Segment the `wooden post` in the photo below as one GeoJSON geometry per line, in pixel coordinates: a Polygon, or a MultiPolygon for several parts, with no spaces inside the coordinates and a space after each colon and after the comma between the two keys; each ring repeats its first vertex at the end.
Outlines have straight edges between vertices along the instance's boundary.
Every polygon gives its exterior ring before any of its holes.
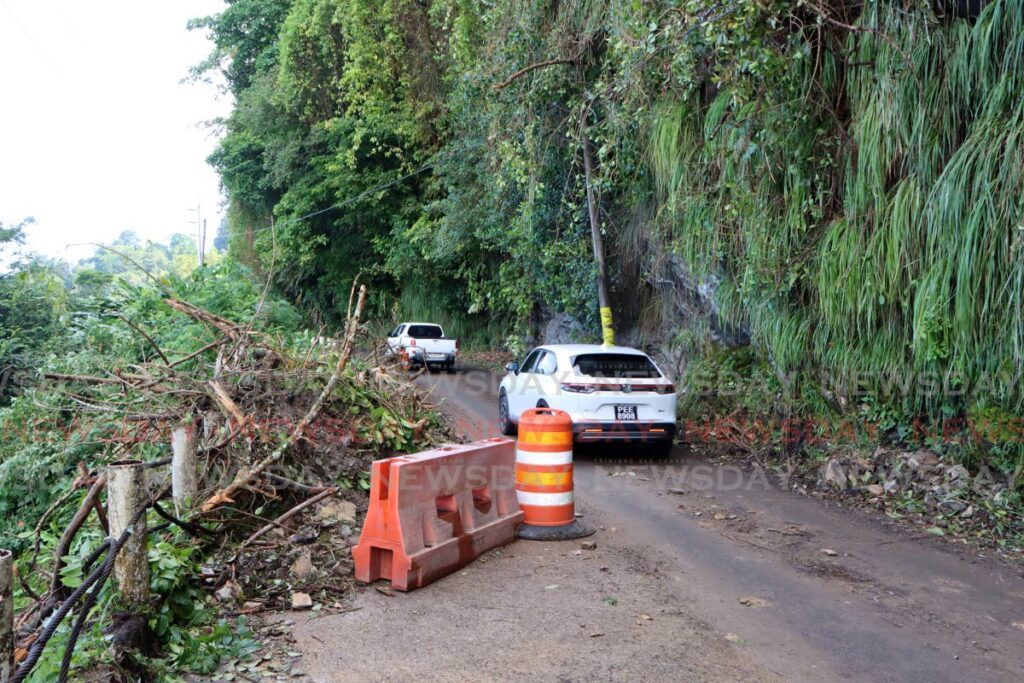
{"type": "Polygon", "coordinates": [[[612,310],[608,291],[603,244],[599,223],[598,201],[593,190],[592,175],[591,142],[586,132],[586,123],[589,107],[585,107],[581,118],[580,131],[583,155],[585,178],[585,185],[594,256],[597,267],[597,278],[599,307],[603,344],[609,346],[614,344],[614,334],[612,310]]]}
{"type": "Polygon", "coordinates": [[[197,468],[196,456],[197,452],[196,426],[192,421],[182,426],[173,430],[171,434],[172,460],[171,468],[172,482],[172,496],[176,512],[181,517],[195,501],[198,491],[197,468]]]}
{"type": "Polygon", "coordinates": [[[13,619],[14,615],[13,592],[13,555],[10,550],[0,549],[0,683],[8,683],[14,669],[14,642],[13,619]]]}
{"type": "MultiPolygon", "coordinates": [[[[111,463],[108,472],[108,512],[111,536],[118,538],[128,526],[136,512],[148,502],[144,464],[136,459],[111,463]]],[[[149,597],[149,571],[147,555],[147,534],[146,517],[144,513],[135,524],[131,535],[115,560],[115,576],[119,590],[130,604],[141,605],[147,602],[149,597]]]]}

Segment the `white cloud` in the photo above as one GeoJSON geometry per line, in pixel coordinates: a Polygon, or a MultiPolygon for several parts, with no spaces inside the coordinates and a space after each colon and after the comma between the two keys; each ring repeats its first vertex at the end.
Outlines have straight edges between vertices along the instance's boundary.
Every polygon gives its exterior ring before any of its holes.
{"type": "Polygon", "coordinates": [[[217,175],[204,161],[216,144],[215,133],[200,124],[230,111],[230,100],[212,85],[181,83],[190,68],[209,54],[211,46],[202,33],[185,30],[188,19],[221,11],[225,3],[215,0],[177,0],[173,2],[38,0],[0,0],[0,221],[9,224],[34,215],[37,223],[28,231],[30,249],[74,261],[91,252],[91,248],[66,246],[84,242],[111,241],[124,229],[134,229],[145,238],[163,240],[172,233],[194,231],[189,210],[201,201],[208,224],[208,246],[222,214],[217,175]]]}

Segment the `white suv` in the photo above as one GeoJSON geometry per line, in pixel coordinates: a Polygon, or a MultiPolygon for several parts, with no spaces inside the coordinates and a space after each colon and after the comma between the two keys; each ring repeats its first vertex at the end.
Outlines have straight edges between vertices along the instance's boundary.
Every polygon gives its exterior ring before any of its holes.
{"type": "Polygon", "coordinates": [[[508,364],[499,391],[499,426],[503,434],[514,435],[520,415],[524,410],[535,407],[549,407],[567,411],[573,420],[574,437],[577,442],[647,442],[653,444],[658,452],[667,454],[671,449],[676,427],[676,394],[673,382],[666,378],[646,354],[628,347],[589,345],[544,345],[531,351],[521,365],[515,362],[508,364]]]}

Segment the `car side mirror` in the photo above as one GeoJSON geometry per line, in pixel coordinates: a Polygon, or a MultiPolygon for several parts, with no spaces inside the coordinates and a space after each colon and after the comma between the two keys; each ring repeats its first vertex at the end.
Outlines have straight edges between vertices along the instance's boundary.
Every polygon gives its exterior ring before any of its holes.
{"type": "Polygon", "coordinates": [[[520,366],[518,362],[513,361],[505,365],[505,369],[510,373],[514,374],[518,374],[520,366]]]}

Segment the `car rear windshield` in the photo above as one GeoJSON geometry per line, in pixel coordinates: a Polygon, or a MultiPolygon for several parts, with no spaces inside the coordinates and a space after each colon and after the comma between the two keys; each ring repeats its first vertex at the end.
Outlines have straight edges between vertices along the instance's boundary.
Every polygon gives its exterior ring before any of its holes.
{"type": "Polygon", "coordinates": [[[406,333],[408,337],[426,339],[441,339],[444,335],[441,327],[436,325],[411,325],[406,333]]]}
{"type": "Polygon", "coordinates": [[[660,373],[647,356],[627,354],[595,353],[578,355],[574,358],[573,365],[578,373],[587,376],[606,378],[661,378],[660,373]]]}

